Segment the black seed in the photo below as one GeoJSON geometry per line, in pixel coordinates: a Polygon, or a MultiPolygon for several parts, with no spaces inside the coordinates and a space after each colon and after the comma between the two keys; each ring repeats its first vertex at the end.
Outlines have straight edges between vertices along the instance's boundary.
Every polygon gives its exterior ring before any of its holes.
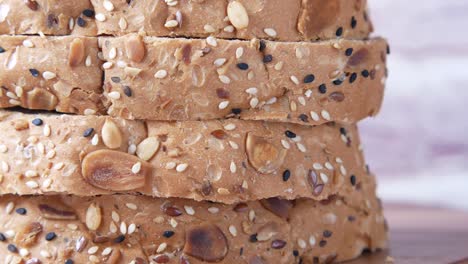
{"type": "Polygon", "coordinates": [[[268,63],[272,61],[273,60],[273,56],[269,54],[270,55],[265,55],[263,59],[264,64],[265,63],[268,63]]]}
{"type": "Polygon", "coordinates": [[[238,115],[240,114],[242,110],[239,108],[234,108],[231,110],[233,114],[238,115]]]}
{"type": "Polygon", "coordinates": [[[370,168],[368,164],[366,164],[366,173],[369,174],[370,174],[370,168]]]}
{"type": "Polygon", "coordinates": [[[78,17],[77,20],[77,25],[81,27],[85,27],[86,26],[86,22],[82,17],[78,17]]]}
{"type": "Polygon", "coordinates": [[[3,241],[1,242],[6,241],[6,238],[4,234],[2,233],[0,233],[0,241],[3,241]]]}
{"type": "Polygon", "coordinates": [[[241,247],[239,253],[240,256],[242,256],[244,251],[244,249],[245,248],[241,247]]]}
{"type": "Polygon", "coordinates": [[[168,238],[172,237],[175,233],[174,231],[165,231],[163,234],[164,237],[168,238]]]}
{"type": "Polygon", "coordinates": [[[333,81],[333,84],[336,85],[341,85],[343,81],[339,79],[337,79],[333,81]]]}
{"type": "Polygon", "coordinates": [[[321,84],[318,88],[320,93],[325,94],[327,92],[327,88],[325,84],[321,84]]]}
{"type": "Polygon", "coordinates": [[[332,232],[328,230],[326,230],[323,232],[323,236],[326,238],[328,238],[332,236],[332,232]]]}
{"type": "Polygon", "coordinates": [[[131,97],[132,95],[132,91],[130,87],[128,86],[124,86],[123,89],[124,94],[128,97],[131,97]]]}
{"type": "Polygon", "coordinates": [[[386,50],[387,54],[390,54],[391,52],[390,47],[388,44],[386,50]]]}
{"type": "Polygon", "coordinates": [[[18,251],[17,247],[15,245],[11,244],[10,243],[7,247],[8,250],[13,253],[17,253],[18,251]]]}
{"type": "Polygon", "coordinates": [[[249,65],[246,63],[238,63],[237,66],[240,70],[245,70],[249,69],[249,65]]]}
{"type": "Polygon", "coordinates": [[[51,232],[47,233],[45,238],[47,241],[51,241],[56,238],[56,234],[54,232],[51,232]]]}
{"type": "Polygon", "coordinates": [[[341,129],[340,127],[340,133],[344,135],[348,134],[347,133],[346,129],[342,127],[341,129]]]}
{"type": "Polygon", "coordinates": [[[296,136],[297,135],[293,132],[289,130],[287,130],[286,132],[285,130],[285,135],[289,138],[295,138],[296,136]]]}
{"type": "Polygon", "coordinates": [[[29,69],[30,72],[33,77],[38,77],[39,75],[39,71],[36,69],[29,69]]]}
{"type": "Polygon", "coordinates": [[[5,51],[6,50],[2,47],[0,47],[0,53],[4,53],[5,51]]]}
{"type": "Polygon", "coordinates": [[[87,9],[83,10],[82,14],[87,17],[92,18],[95,16],[95,11],[90,9],[87,9]]]}
{"type": "Polygon", "coordinates": [[[336,32],[336,36],[338,37],[342,36],[343,32],[343,28],[341,27],[339,27],[336,32]]]}
{"type": "Polygon", "coordinates": [[[315,76],[312,74],[308,74],[310,75],[305,76],[303,82],[306,83],[311,83],[315,80],[315,76]]]}
{"type": "Polygon", "coordinates": [[[291,174],[290,170],[285,170],[283,173],[283,180],[284,182],[288,181],[291,175],[291,174]]]}
{"type": "Polygon", "coordinates": [[[352,73],[349,79],[349,83],[354,83],[352,82],[356,81],[357,77],[357,73],[352,73]]]}
{"type": "Polygon", "coordinates": [[[366,78],[368,78],[370,74],[368,70],[363,70],[361,73],[362,76],[366,78]]]}
{"type": "Polygon", "coordinates": [[[115,244],[116,243],[120,243],[124,241],[125,239],[125,235],[119,235],[118,237],[114,239],[115,244]]]}
{"type": "Polygon", "coordinates": [[[36,126],[40,126],[43,125],[43,120],[39,118],[36,118],[32,120],[32,124],[36,126]]]}
{"type": "Polygon", "coordinates": [[[356,27],[357,23],[357,21],[354,16],[351,18],[351,28],[355,29],[354,28],[356,27]]]}
{"type": "Polygon", "coordinates": [[[356,219],[356,217],[352,216],[348,216],[348,221],[350,222],[354,222],[356,219]]]}
{"type": "Polygon", "coordinates": [[[310,122],[308,120],[308,116],[305,114],[301,114],[300,113],[299,118],[302,122],[310,122]]]}
{"type": "Polygon", "coordinates": [[[265,41],[261,40],[260,39],[259,51],[262,52],[266,49],[266,45],[265,41]]]}
{"type": "Polygon", "coordinates": [[[71,259],[67,259],[65,262],[65,264],[74,264],[73,260],[71,259]]]}
{"type": "Polygon", "coordinates": [[[111,80],[115,83],[120,83],[121,80],[120,77],[111,77],[111,80]]]}
{"type": "Polygon", "coordinates": [[[345,55],[347,56],[351,56],[353,53],[353,48],[348,48],[347,50],[346,48],[345,55]]]}
{"type": "Polygon", "coordinates": [[[350,177],[350,181],[353,186],[357,185],[356,184],[356,176],[355,175],[351,175],[350,177]]]}
{"type": "Polygon", "coordinates": [[[257,236],[257,234],[254,234],[250,236],[249,239],[250,242],[254,243],[258,241],[257,236]]]}
{"type": "Polygon", "coordinates": [[[297,257],[298,255],[299,257],[299,251],[297,250],[293,250],[293,256],[297,257]]]}
{"type": "Polygon", "coordinates": [[[27,211],[25,208],[17,208],[16,211],[16,213],[22,215],[26,215],[27,211]]]}
{"type": "Polygon", "coordinates": [[[90,137],[94,132],[94,128],[89,128],[85,130],[83,134],[83,137],[90,137]]]}
{"type": "Polygon", "coordinates": [[[320,248],[321,247],[325,247],[327,243],[327,241],[323,240],[322,239],[319,243],[320,248]]]}

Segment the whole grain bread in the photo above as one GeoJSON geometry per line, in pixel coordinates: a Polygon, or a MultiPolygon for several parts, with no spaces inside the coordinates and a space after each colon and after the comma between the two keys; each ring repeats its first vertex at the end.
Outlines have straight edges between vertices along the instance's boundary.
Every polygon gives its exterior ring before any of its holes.
{"type": "Polygon", "coordinates": [[[94,9],[89,0],[72,1],[52,0],[2,0],[0,3],[0,35],[32,35],[36,34],[55,35],[69,35],[94,36],[98,33],[94,17],[94,9]]]}
{"type": "Polygon", "coordinates": [[[366,41],[341,40],[312,43],[273,42],[255,40],[251,41],[204,39],[172,39],[127,35],[122,37],[112,38],[99,38],[103,53],[105,77],[104,94],[109,102],[109,114],[130,119],[171,120],[204,120],[237,116],[243,119],[276,121],[315,125],[331,121],[353,123],[378,112],[382,101],[386,76],[386,41],[382,39],[374,39],[366,41]]]}
{"type": "Polygon", "coordinates": [[[367,0],[271,0],[238,0],[234,1],[222,0],[177,0],[155,1],[144,0],[138,1],[112,0],[91,0],[98,16],[97,23],[99,34],[114,35],[120,35],[138,32],[144,32],[151,36],[174,36],[196,38],[211,36],[228,39],[248,39],[259,38],[286,41],[311,41],[329,39],[340,37],[362,39],[367,37],[372,30],[372,25],[367,16],[367,0]]]}
{"type": "Polygon", "coordinates": [[[321,200],[335,194],[346,195],[354,191],[359,184],[368,174],[361,151],[358,133],[354,125],[330,124],[312,127],[283,123],[237,120],[169,122],[155,121],[135,121],[99,116],[83,116],[21,113],[2,110],[0,114],[0,125],[3,135],[0,139],[0,192],[19,195],[64,193],[85,196],[116,193],[139,193],[159,197],[174,197],[230,203],[274,197],[293,199],[303,197],[321,200]]]}
{"type": "Polygon", "coordinates": [[[380,204],[374,193],[375,186],[369,182],[359,191],[365,193],[366,199],[358,202],[366,205],[366,209],[360,209],[348,201],[348,197],[334,197],[321,202],[304,199],[291,201],[274,198],[230,205],[181,199],[165,199],[126,195],[107,195],[96,197],[58,196],[21,196],[6,195],[0,197],[0,207],[2,214],[0,221],[0,254],[3,263],[72,263],[119,263],[247,263],[251,264],[284,263],[327,263],[355,258],[364,250],[374,250],[386,247],[386,227],[380,204]]]}
{"type": "Polygon", "coordinates": [[[101,61],[98,57],[98,42],[96,38],[80,37],[49,37],[45,38],[34,36],[29,37],[23,36],[0,36],[0,108],[19,106],[30,109],[53,110],[61,112],[88,114],[101,113],[105,112],[103,106],[101,98],[102,90],[102,78],[101,61]]]}

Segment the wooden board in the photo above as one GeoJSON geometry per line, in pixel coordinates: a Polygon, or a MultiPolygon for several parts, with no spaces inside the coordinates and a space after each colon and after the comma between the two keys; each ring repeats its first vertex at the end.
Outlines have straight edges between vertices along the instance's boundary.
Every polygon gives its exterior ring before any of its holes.
{"type": "Polygon", "coordinates": [[[376,254],[366,255],[347,264],[382,264],[386,263],[421,264],[468,264],[468,212],[445,209],[421,207],[404,205],[386,205],[385,213],[390,226],[390,249],[376,254]]]}

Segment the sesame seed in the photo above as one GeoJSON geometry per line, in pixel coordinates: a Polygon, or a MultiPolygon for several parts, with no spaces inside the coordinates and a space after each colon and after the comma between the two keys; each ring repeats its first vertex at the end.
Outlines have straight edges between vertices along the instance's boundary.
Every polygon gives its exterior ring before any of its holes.
{"type": "Polygon", "coordinates": [[[343,32],[343,28],[341,27],[339,27],[336,31],[336,36],[338,37],[342,36],[343,32]]]}
{"type": "Polygon", "coordinates": [[[170,231],[164,231],[163,236],[167,238],[168,238],[172,237],[175,233],[176,232],[170,231]]]}
{"type": "Polygon", "coordinates": [[[298,143],[296,144],[299,150],[300,151],[304,153],[307,151],[306,147],[302,144],[300,143],[298,143]]]}
{"type": "Polygon", "coordinates": [[[2,47],[0,47],[0,53],[4,53],[5,51],[6,50],[2,47]]]}
{"type": "Polygon", "coordinates": [[[142,166],[141,162],[139,162],[135,163],[132,167],[131,172],[132,170],[132,173],[136,174],[140,172],[141,170],[141,164],[142,166]]]}
{"type": "Polygon", "coordinates": [[[87,17],[91,18],[95,16],[95,11],[91,9],[86,9],[82,11],[82,14],[87,17]]]}
{"type": "Polygon", "coordinates": [[[33,77],[38,77],[40,73],[39,72],[37,69],[29,69],[30,72],[33,77]]]}
{"type": "Polygon", "coordinates": [[[124,86],[123,89],[124,94],[128,97],[131,97],[132,95],[132,91],[130,87],[128,86],[124,86]]]}
{"type": "Polygon", "coordinates": [[[204,31],[208,33],[212,33],[216,31],[216,29],[211,25],[208,24],[204,25],[204,31]]]}
{"type": "Polygon", "coordinates": [[[187,169],[188,165],[187,163],[182,163],[184,164],[180,164],[176,166],[176,171],[179,172],[183,172],[187,169]]]}
{"type": "Polygon", "coordinates": [[[357,73],[352,73],[349,79],[349,83],[353,83],[357,78],[357,73]]]}
{"type": "Polygon", "coordinates": [[[166,70],[159,70],[155,73],[154,77],[158,79],[162,79],[166,77],[168,74],[166,70]]]}
{"type": "Polygon", "coordinates": [[[357,185],[356,184],[356,176],[355,175],[351,175],[350,177],[350,181],[353,186],[357,185]]]}
{"type": "Polygon", "coordinates": [[[97,13],[95,16],[95,19],[101,22],[104,22],[106,20],[106,16],[105,15],[101,13],[97,13]]]}
{"type": "Polygon", "coordinates": [[[289,138],[295,138],[296,136],[297,135],[293,132],[289,130],[287,130],[286,132],[285,130],[285,135],[289,138]]]}
{"type": "Polygon", "coordinates": [[[264,40],[260,40],[259,47],[259,51],[262,52],[266,49],[266,44],[264,40]]]}
{"type": "Polygon", "coordinates": [[[249,65],[246,63],[238,63],[237,66],[240,70],[247,70],[249,69],[249,65]]]}
{"type": "Polygon", "coordinates": [[[325,94],[327,92],[327,88],[325,84],[321,84],[318,88],[320,93],[323,94],[325,94]]]}
{"type": "Polygon", "coordinates": [[[184,206],[184,208],[187,214],[190,215],[194,215],[195,213],[195,209],[194,211],[193,207],[189,206],[184,206]]]}
{"type": "Polygon", "coordinates": [[[317,122],[318,120],[319,122],[320,118],[318,114],[316,112],[312,111],[310,113],[312,119],[317,122]]]}
{"type": "Polygon", "coordinates": [[[103,256],[111,255],[109,254],[114,250],[110,247],[106,247],[108,248],[105,248],[101,254],[103,256]]]}
{"type": "Polygon", "coordinates": [[[300,82],[299,81],[297,77],[293,75],[289,77],[291,78],[290,79],[294,84],[299,85],[300,82]]]}
{"type": "Polygon", "coordinates": [[[55,239],[56,238],[56,234],[54,232],[50,232],[48,233],[47,233],[45,238],[47,241],[51,241],[55,239]]]}
{"type": "Polygon", "coordinates": [[[78,17],[77,20],[77,25],[81,27],[85,27],[86,26],[86,22],[82,17],[78,17]]]}
{"type": "Polygon", "coordinates": [[[108,93],[108,97],[112,99],[117,100],[121,98],[121,94],[119,92],[115,91],[108,93]]]}
{"type": "Polygon", "coordinates": [[[291,175],[291,174],[290,170],[285,170],[283,173],[282,177],[284,182],[288,181],[291,175]]]}
{"type": "Polygon", "coordinates": [[[127,234],[133,234],[136,230],[136,225],[133,223],[129,225],[128,228],[127,234]]]}
{"type": "Polygon", "coordinates": [[[320,178],[321,178],[323,183],[325,184],[328,183],[329,179],[327,175],[323,173],[320,173],[320,178]]]}
{"type": "Polygon", "coordinates": [[[94,128],[89,128],[85,130],[83,134],[83,137],[90,137],[94,132],[94,128]]]}
{"type": "Polygon", "coordinates": [[[223,101],[219,103],[218,107],[221,111],[222,110],[228,107],[228,106],[230,102],[228,101],[223,101]]]}
{"type": "Polygon", "coordinates": [[[333,81],[333,84],[336,85],[341,85],[343,81],[339,79],[337,79],[333,81]]]}
{"type": "Polygon", "coordinates": [[[312,234],[309,238],[309,243],[312,247],[316,245],[316,239],[312,234]]]}
{"type": "Polygon", "coordinates": [[[48,71],[44,71],[42,75],[44,79],[49,80],[54,79],[56,76],[56,74],[52,72],[48,71]]]}
{"type": "Polygon", "coordinates": [[[246,92],[247,93],[253,95],[257,94],[258,90],[256,87],[251,87],[245,90],[246,92]]]}
{"type": "Polygon", "coordinates": [[[386,53],[389,54],[391,53],[390,47],[388,44],[386,48],[386,53]]]}
{"type": "Polygon", "coordinates": [[[272,62],[273,58],[273,56],[269,54],[267,56],[266,54],[263,58],[263,63],[268,63],[272,62]]]}
{"type": "Polygon", "coordinates": [[[30,48],[33,48],[34,46],[34,45],[31,40],[27,39],[23,41],[23,46],[30,48]]]}
{"type": "Polygon", "coordinates": [[[115,59],[117,55],[117,50],[114,46],[113,48],[111,48],[108,55],[109,59],[115,59]]]}
{"type": "Polygon", "coordinates": [[[6,238],[4,234],[2,233],[0,233],[0,241],[2,241],[2,242],[6,241],[6,238]]]}
{"type": "Polygon", "coordinates": [[[178,26],[179,24],[180,23],[176,20],[172,19],[173,20],[169,20],[165,22],[164,26],[167,28],[174,28],[178,26]]]}
{"type": "Polygon", "coordinates": [[[43,135],[47,137],[49,137],[51,134],[51,127],[49,125],[45,125],[43,129],[43,135]]]}
{"type": "Polygon", "coordinates": [[[231,225],[229,227],[229,231],[233,237],[236,237],[237,235],[237,230],[235,226],[231,225]]]}
{"type": "Polygon", "coordinates": [[[351,18],[351,28],[355,29],[354,28],[356,27],[357,23],[357,21],[354,16],[351,18]]]}
{"type": "Polygon", "coordinates": [[[217,42],[216,38],[215,38],[211,36],[207,37],[206,41],[208,45],[216,47],[217,46],[217,42]]]}
{"type": "Polygon", "coordinates": [[[236,50],[236,58],[239,59],[242,57],[244,53],[244,49],[242,47],[238,47],[236,50]]]}
{"type": "Polygon", "coordinates": [[[26,185],[27,186],[32,189],[35,189],[39,187],[39,184],[35,181],[29,181],[25,183],[26,185]]]}
{"type": "Polygon", "coordinates": [[[348,48],[347,50],[346,48],[345,55],[347,56],[351,56],[353,53],[353,48],[348,48]]]}
{"type": "Polygon", "coordinates": [[[255,108],[258,104],[259,102],[258,98],[255,97],[250,100],[250,104],[251,108],[255,108]]]}
{"type": "Polygon", "coordinates": [[[224,75],[219,75],[219,79],[222,83],[227,84],[228,84],[232,81],[231,80],[228,76],[224,75]]]}
{"type": "Polygon", "coordinates": [[[234,108],[230,111],[235,115],[237,115],[241,114],[241,111],[243,111],[239,108],[234,108]]]}
{"type": "Polygon", "coordinates": [[[8,251],[12,252],[13,253],[17,253],[18,251],[17,247],[15,245],[11,244],[10,243],[7,247],[8,251]]]}
{"type": "Polygon", "coordinates": [[[331,121],[331,118],[329,112],[325,110],[322,110],[321,113],[322,118],[328,121],[331,121]]]}
{"type": "Polygon", "coordinates": [[[109,12],[114,10],[114,5],[108,0],[104,0],[103,5],[104,8],[108,11],[109,11],[109,12]]]}
{"type": "Polygon", "coordinates": [[[276,29],[275,31],[273,28],[265,28],[264,30],[265,34],[266,34],[270,37],[276,37],[277,35],[276,29]]]}
{"type": "Polygon", "coordinates": [[[325,247],[327,243],[327,241],[326,240],[322,240],[319,242],[319,246],[321,247],[325,247]]]}
{"type": "Polygon", "coordinates": [[[99,138],[98,134],[95,134],[91,140],[91,144],[94,146],[98,145],[99,143],[99,138]]]}
{"type": "Polygon", "coordinates": [[[235,29],[233,26],[229,25],[225,27],[222,29],[226,32],[230,33],[234,32],[234,28],[235,29]]]}
{"type": "Polygon", "coordinates": [[[369,71],[367,70],[363,70],[361,73],[361,74],[364,78],[368,78],[370,75],[369,71]]]}
{"type": "Polygon", "coordinates": [[[14,211],[18,214],[21,215],[26,215],[27,211],[25,208],[18,208],[14,211]]]}
{"type": "Polygon", "coordinates": [[[36,118],[32,120],[32,124],[36,126],[41,126],[43,123],[42,119],[38,118],[36,118]]]}
{"type": "Polygon", "coordinates": [[[307,246],[306,242],[302,239],[298,239],[297,243],[298,241],[298,246],[303,249],[307,247],[307,246]]]}
{"type": "Polygon", "coordinates": [[[227,60],[226,58],[220,58],[216,59],[213,63],[214,65],[219,67],[223,65],[224,65],[227,60]]]}
{"type": "Polygon", "coordinates": [[[306,75],[304,78],[303,82],[306,83],[311,83],[315,80],[315,76],[313,74],[309,74],[310,75],[306,75]]]}
{"type": "Polygon", "coordinates": [[[118,237],[114,239],[115,244],[116,243],[120,243],[124,241],[125,239],[125,235],[119,235],[118,237]]]}

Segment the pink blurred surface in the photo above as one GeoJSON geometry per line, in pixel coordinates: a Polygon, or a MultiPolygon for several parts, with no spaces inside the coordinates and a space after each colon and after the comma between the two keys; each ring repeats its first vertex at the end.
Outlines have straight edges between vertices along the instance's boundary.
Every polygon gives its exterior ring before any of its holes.
{"type": "Polygon", "coordinates": [[[468,1],[456,0],[369,0],[370,11],[375,27],[375,35],[387,37],[393,50],[388,62],[389,76],[383,109],[377,118],[364,121],[360,126],[367,158],[372,170],[379,175],[380,184],[379,192],[385,201],[398,201],[447,206],[468,209],[468,84],[468,14],[468,1]]]}

